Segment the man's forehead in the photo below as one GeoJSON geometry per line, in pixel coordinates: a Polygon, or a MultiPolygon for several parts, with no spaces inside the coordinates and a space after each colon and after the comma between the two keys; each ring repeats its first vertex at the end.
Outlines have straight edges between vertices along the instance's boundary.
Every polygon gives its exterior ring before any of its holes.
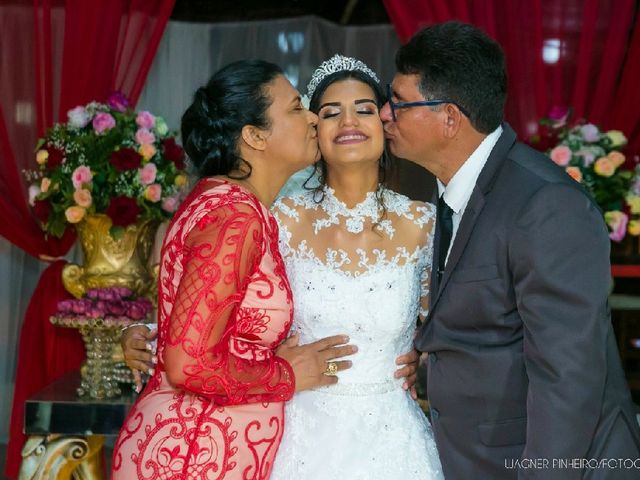
{"type": "Polygon", "coordinates": [[[396,73],[393,79],[392,84],[394,88],[405,87],[403,88],[418,87],[419,83],[420,78],[418,74],[408,74],[396,73]]]}

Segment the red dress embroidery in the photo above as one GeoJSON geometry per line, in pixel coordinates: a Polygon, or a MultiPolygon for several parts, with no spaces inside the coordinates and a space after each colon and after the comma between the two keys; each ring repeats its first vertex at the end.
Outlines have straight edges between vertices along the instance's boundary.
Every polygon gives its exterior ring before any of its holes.
{"type": "Polygon", "coordinates": [[[164,241],[160,268],[158,309],[159,313],[158,364],[154,374],[129,414],[115,445],[112,466],[112,479],[268,479],[283,432],[283,404],[294,394],[294,375],[289,365],[274,354],[274,349],[287,335],[292,319],[292,296],[278,247],[278,227],[273,217],[253,195],[233,184],[214,179],[204,179],[196,186],[174,217],[164,241]]]}

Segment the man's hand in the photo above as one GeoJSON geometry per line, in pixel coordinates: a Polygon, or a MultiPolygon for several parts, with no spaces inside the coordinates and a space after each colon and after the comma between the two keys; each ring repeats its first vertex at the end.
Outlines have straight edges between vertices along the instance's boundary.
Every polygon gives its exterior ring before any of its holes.
{"type": "Polygon", "coordinates": [[[140,392],[142,385],[141,373],[152,375],[154,371],[154,367],[157,362],[157,358],[151,342],[157,337],[157,330],[151,330],[147,327],[143,325],[137,325],[126,329],[123,333],[120,340],[126,364],[132,371],[137,392],[140,392]]]}
{"type": "Polygon", "coordinates": [[[402,388],[409,391],[413,399],[417,401],[417,395],[415,387],[419,358],[419,353],[415,349],[407,353],[399,356],[396,360],[396,365],[403,366],[397,370],[394,375],[395,378],[405,378],[405,382],[403,383],[402,388]]]}

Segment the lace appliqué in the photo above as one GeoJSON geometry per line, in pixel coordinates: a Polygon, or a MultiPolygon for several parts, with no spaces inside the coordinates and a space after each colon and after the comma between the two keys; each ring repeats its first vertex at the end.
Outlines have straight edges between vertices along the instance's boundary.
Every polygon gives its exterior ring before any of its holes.
{"type": "MultiPolygon", "coordinates": [[[[345,225],[348,232],[356,234],[363,232],[365,220],[369,219],[374,225],[377,221],[376,229],[393,239],[395,231],[392,221],[388,219],[378,220],[381,214],[375,192],[368,192],[364,200],[352,208],[348,208],[346,204],[337,198],[333,189],[327,186],[323,188],[324,199],[318,204],[311,194],[297,197],[296,205],[301,205],[307,208],[315,209],[320,208],[327,214],[327,218],[321,218],[314,221],[313,226],[316,235],[320,230],[340,223],[340,217],[344,218],[345,225]]],[[[407,198],[396,194],[380,186],[378,190],[381,194],[388,213],[392,213],[414,221],[414,216],[410,210],[410,205],[407,198]]]]}

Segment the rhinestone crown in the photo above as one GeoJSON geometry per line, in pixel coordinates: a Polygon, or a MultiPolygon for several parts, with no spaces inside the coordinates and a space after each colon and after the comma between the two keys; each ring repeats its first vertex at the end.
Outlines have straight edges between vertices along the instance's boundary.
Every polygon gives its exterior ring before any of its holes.
{"type": "Polygon", "coordinates": [[[360,71],[372,78],[377,83],[381,83],[380,82],[376,74],[363,62],[352,57],[347,57],[342,55],[336,54],[328,60],[324,61],[314,72],[310,81],[307,86],[307,96],[311,98],[319,84],[329,75],[342,71],[360,71]]]}

